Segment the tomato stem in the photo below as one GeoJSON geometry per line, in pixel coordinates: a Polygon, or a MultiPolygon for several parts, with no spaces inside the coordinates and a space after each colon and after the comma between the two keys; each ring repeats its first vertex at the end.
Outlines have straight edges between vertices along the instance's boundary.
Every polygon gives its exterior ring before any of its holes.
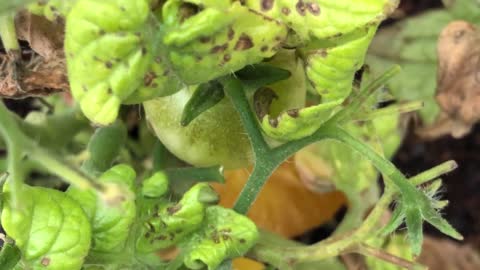
{"type": "Polygon", "coordinates": [[[13,203],[14,207],[19,207],[22,200],[21,187],[23,183],[21,165],[24,154],[24,150],[23,146],[27,140],[23,133],[19,129],[17,124],[10,112],[4,104],[0,101],[0,134],[5,142],[8,153],[7,162],[7,166],[8,170],[13,203]]]}

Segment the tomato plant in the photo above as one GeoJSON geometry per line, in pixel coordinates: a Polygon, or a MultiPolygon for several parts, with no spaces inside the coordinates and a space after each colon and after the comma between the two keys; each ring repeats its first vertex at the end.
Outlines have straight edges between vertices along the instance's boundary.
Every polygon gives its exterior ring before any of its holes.
{"type": "MultiPolygon", "coordinates": [[[[399,5],[396,0],[316,1],[258,0],[237,1],[221,0],[108,0],[32,1],[24,0],[0,7],[0,33],[8,60],[7,68],[12,79],[26,66],[16,34],[14,17],[17,12],[28,12],[44,17],[45,23],[66,23],[62,53],[55,54],[64,66],[74,106],[57,96],[45,98],[51,110],[32,113],[24,119],[0,104],[0,133],[6,154],[1,223],[14,250],[7,243],[0,257],[10,269],[229,269],[233,258],[247,256],[280,269],[296,269],[307,262],[330,263],[337,269],[340,255],[353,252],[374,256],[365,245],[383,241],[405,221],[407,228],[409,254],[419,255],[422,243],[422,222],[426,221],[444,233],[459,240],[463,237],[438,213],[446,204],[435,196],[442,182],[432,180],[455,168],[455,162],[451,161],[408,179],[388,160],[400,144],[399,116],[422,107],[420,102],[398,103],[381,108],[384,98],[378,90],[400,70],[396,65],[375,78],[363,69],[366,52],[381,22],[399,5]],[[349,202],[349,209],[342,224],[328,241],[305,247],[262,231],[246,215],[267,180],[282,163],[304,148],[306,164],[323,163],[331,169],[328,179],[333,187],[344,192],[349,202]],[[232,209],[217,206],[219,198],[207,182],[223,180],[223,168],[245,168],[253,165],[252,173],[232,209]],[[378,174],[384,175],[385,192],[369,197],[373,204],[357,206],[368,191],[377,190],[376,181],[378,174]],[[68,186],[53,187],[54,180],[34,184],[38,173],[66,182],[68,186]],[[396,206],[389,223],[379,228],[380,219],[393,201],[396,206]],[[172,258],[159,255],[172,250],[176,252],[172,258]]],[[[410,267],[421,267],[414,262],[406,262],[410,267]]]]}

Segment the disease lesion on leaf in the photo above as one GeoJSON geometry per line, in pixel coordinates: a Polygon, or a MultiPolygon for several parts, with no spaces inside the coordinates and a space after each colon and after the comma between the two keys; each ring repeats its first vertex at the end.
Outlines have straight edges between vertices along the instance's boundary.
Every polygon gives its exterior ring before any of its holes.
{"type": "Polygon", "coordinates": [[[450,133],[454,137],[459,138],[468,134],[473,126],[480,120],[480,44],[480,29],[476,26],[465,21],[454,21],[444,28],[439,38],[437,51],[438,57],[438,69],[436,99],[442,111],[434,124],[426,128],[419,131],[420,135],[426,138],[436,138],[450,133]]]}

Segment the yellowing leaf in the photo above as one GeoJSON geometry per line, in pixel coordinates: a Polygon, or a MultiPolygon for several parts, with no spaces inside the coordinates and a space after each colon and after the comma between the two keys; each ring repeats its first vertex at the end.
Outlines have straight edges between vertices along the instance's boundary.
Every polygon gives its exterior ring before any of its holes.
{"type": "MultiPolygon", "coordinates": [[[[301,181],[297,173],[293,162],[289,161],[280,166],[270,178],[251,209],[248,215],[260,228],[280,234],[287,237],[297,236],[330,220],[341,206],[345,204],[346,200],[343,194],[339,192],[333,192],[322,194],[317,194],[307,189],[301,181]]],[[[213,184],[214,187],[221,197],[220,204],[226,207],[232,207],[247,179],[250,173],[246,168],[245,170],[226,171],[226,184],[213,184]]]]}

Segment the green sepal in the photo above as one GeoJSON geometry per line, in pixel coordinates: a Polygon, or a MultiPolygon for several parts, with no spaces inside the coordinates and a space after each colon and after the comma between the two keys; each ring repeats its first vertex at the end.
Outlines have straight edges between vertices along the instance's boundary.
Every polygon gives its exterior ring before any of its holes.
{"type": "Polygon", "coordinates": [[[204,83],[198,86],[190,99],[185,106],[182,114],[181,121],[181,126],[186,126],[198,116],[205,111],[209,109],[219,103],[225,96],[222,85],[216,81],[209,81],[211,82],[204,83]]]}
{"type": "Polygon", "coordinates": [[[226,209],[219,206],[212,206],[207,208],[205,220],[201,230],[183,244],[188,250],[184,260],[185,265],[191,269],[202,269],[206,267],[210,270],[215,270],[225,260],[243,256],[256,242],[259,235],[255,224],[245,216],[241,215],[230,209],[226,209]]]}
{"type": "Polygon", "coordinates": [[[21,251],[12,241],[7,238],[7,239],[3,244],[2,248],[0,252],[0,269],[5,270],[9,270],[13,269],[17,265],[21,258],[21,251]]]}
{"type": "Polygon", "coordinates": [[[285,80],[292,76],[292,74],[289,70],[282,68],[276,67],[270,64],[264,63],[259,63],[257,64],[249,65],[240,70],[236,72],[234,76],[241,80],[245,88],[255,90],[263,86],[275,83],[279,81],[285,80]]]}
{"type": "Polygon", "coordinates": [[[125,143],[127,138],[127,130],[123,123],[118,121],[109,126],[98,128],[93,135],[90,140],[87,147],[88,154],[88,158],[82,165],[82,170],[91,175],[97,176],[104,172],[112,166],[112,164],[118,156],[122,147],[125,143]]]}

